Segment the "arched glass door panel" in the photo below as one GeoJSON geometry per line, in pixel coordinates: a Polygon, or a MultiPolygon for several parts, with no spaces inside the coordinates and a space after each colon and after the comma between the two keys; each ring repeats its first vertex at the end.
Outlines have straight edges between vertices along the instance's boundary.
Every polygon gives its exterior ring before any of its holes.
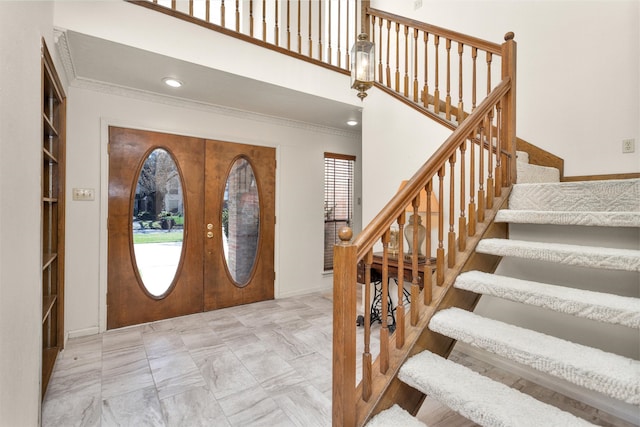
{"type": "Polygon", "coordinates": [[[132,239],[137,273],[146,291],[154,297],[160,297],[167,293],[175,278],[183,251],[184,207],[182,180],[174,159],[169,152],[161,148],[156,148],[146,158],[138,177],[132,211],[132,239]]]}
{"type": "Polygon", "coordinates": [[[258,247],[260,230],[260,206],[259,193],[253,169],[249,161],[242,157],[235,160],[227,178],[224,194],[222,211],[223,245],[226,266],[233,280],[238,286],[243,287],[248,283],[255,264],[258,247]]]}

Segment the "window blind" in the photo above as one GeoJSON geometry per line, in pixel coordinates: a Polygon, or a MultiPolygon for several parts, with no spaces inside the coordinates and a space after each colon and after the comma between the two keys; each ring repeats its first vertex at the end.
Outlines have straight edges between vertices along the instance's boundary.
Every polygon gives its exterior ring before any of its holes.
{"type": "Polygon", "coordinates": [[[351,226],[353,214],[353,178],[354,172],[355,156],[346,155],[331,153],[325,153],[325,184],[324,207],[324,271],[333,270],[333,248],[335,244],[339,242],[338,231],[345,226],[351,226]]]}

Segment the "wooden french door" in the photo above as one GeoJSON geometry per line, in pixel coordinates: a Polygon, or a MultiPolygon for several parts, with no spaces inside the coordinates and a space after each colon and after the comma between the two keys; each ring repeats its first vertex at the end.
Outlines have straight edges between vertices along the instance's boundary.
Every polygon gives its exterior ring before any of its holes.
{"type": "MultiPolygon", "coordinates": [[[[109,127],[109,185],[107,325],[109,329],[273,298],[274,268],[275,186],[275,149],[123,128],[109,127]],[[177,230],[182,233],[181,247],[173,248],[173,259],[164,260],[163,255],[144,256],[152,259],[152,267],[143,267],[140,246],[134,242],[134,232],[142,232],[148,237],[164,238],[177,230]],[[141,192],[147,173],[149,159],[158,159],[157,152],[173,167],[164,172],[164,182],[152,191],[141,192]],[[153,277],[168,276],[166,289],[153,292],[153,277]],[[168,275],[163,273],[166,264],[175,264],[168,275]],[[149,269],[159,270],[161,274],[150,274],[149,269]]],[[[155,243],[158,247],[177,243],[155,243]]]]}

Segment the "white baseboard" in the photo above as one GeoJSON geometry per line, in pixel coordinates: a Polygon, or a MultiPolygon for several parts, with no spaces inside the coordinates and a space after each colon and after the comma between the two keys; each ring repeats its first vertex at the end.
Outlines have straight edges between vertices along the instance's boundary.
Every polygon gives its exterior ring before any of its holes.
{"type": "Polygon", "coordinates": [[[328,286],[321,286],[313,288],[307,288],[300,290],[286,292],[282,292],[275,296],[275,299],[279,299],[298,296],[303,295],[320,292],[332,292],[332,285],[328,286]]]}
{"type": "MultiPolygon", "coordinates": [[[[67,339],[72,338],[74,338],[98,334],[100,331],[98,326],[94,326],[96,327],[93,327],[82,329],[67,332],[66,337],[67,339]]],[[[65,342],[66,344],[66,340],[65,338],[65,342]]]]}
{"type": "Polygon", "coordinates": [[[514,374],[520,377],[579,401],[636,425],[640,425],[640,415],[639,408],[633,405],[622,402],[601,394],[575,385],[561,379],[549,376],[532,369],[496,355],[480,350],[465,343],[459,342],[455,345],[455,349],[484,362],[503,370],[514,374]]]}

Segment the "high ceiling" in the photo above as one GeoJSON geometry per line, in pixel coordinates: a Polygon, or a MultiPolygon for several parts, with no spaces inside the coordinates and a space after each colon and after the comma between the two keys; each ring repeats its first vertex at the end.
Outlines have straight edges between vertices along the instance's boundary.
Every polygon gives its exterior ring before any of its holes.
{"type": "Polygon", "coordinates": [[[65,36],[68,49],[67,56],[70,61],[75,78],[85,82],[100,83],[201,103],[220,106],[349,131],[360,131],[360,124],[352,127],[346,124],[347,120],[355,119],[360,123],[361,109],[356,106],[338,102],[267,83],[251,79],[117,43],[71,31],[66,31],[65,36]],[[163,83],[162,79],[168,76],[178,77],[184,84],[179,88],[171,88],[163,83]]]}

